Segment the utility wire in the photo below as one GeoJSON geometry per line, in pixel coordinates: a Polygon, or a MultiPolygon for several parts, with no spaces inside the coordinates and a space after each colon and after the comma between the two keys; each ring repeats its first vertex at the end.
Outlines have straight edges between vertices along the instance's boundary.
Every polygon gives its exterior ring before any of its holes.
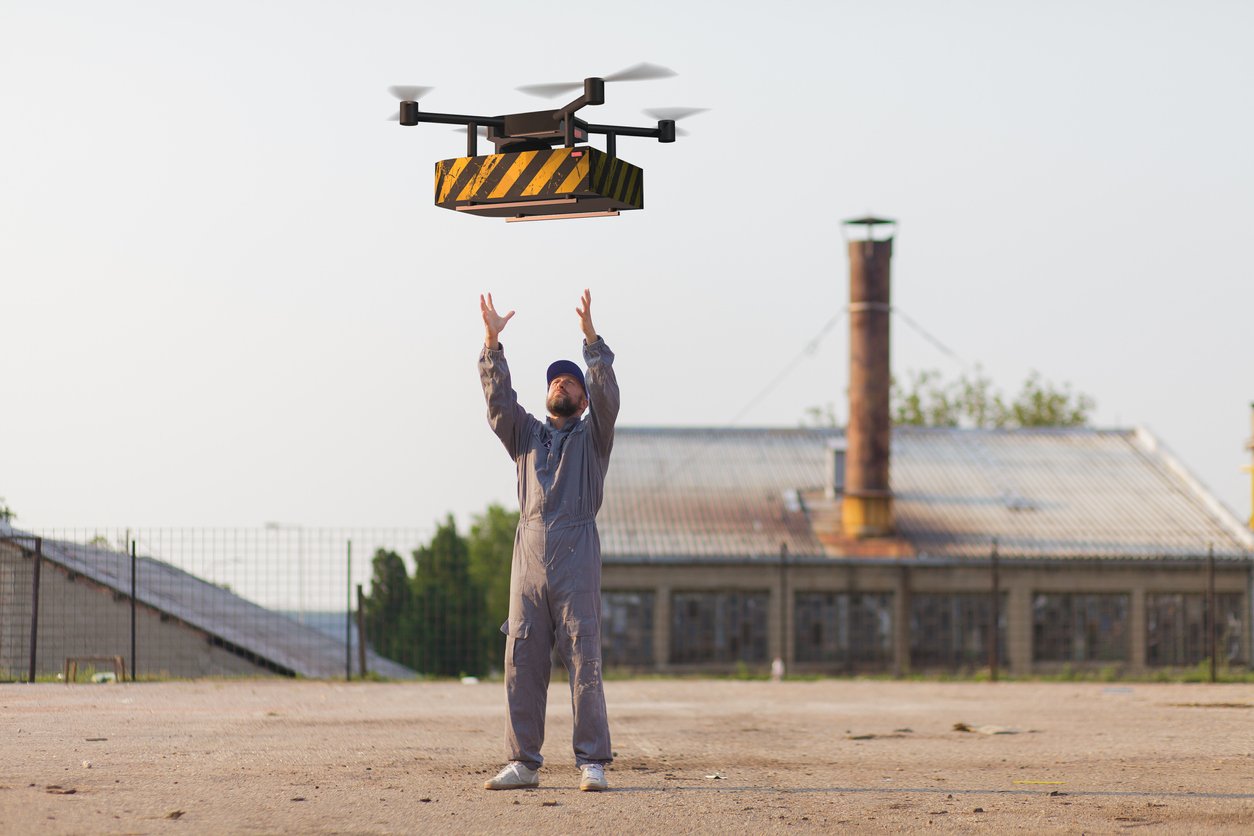
{"type": "MultiPolygon", "coordinates": [[[[763,399],[790,375],[801,360],[816,353],[823,339],[846,315],[847,311],[843,309],[825,323],[822,327],[767,385],[751,398],[745,406],[738,411],[722,429],[731,429],[763,399]]],[[[707,438],[705,442],[683,459],[666,468],[655,484],[655,489],[659,488],[683,470],[702,453],[703,449],[712,442],[713,438],[707,438]]]]}
{"type": "Polygon", "coordinates": [[[729,422],[727,428],[733,427],[765,397],[787,378],[803,358],[814,355],[818,349],[823,339],[830,330],[835,327],[846,314],[846,310],[841,310],[827,322],[811,340],[806,343],[802,350],[787,363],[783,370],[749,401],[729,422]]]}
{"type": "MultiPolygon", "coordinates": [[[[802,350],[787,363],[781,372],[769,382],[728,422],[727,427],[732,428],[761,401],[791,374],[799,362],[807,356],[812,356],[818,349],[823,339],[847,314],[847,309],[842,309],[825,324],[811,340],[806,343],[802,350]]],[[[970,370],[970,364],[936,337],[927,331],[898,306],[892,306],[891,311],[896,314],[908,325],[940,351],[954,360],[966,370],[970,370]]]]}
{"type": "Polygon", "coordinates": [[[909,326],[922,336],[936,348],[960,364],[964,370],[970,371],[971,366],[964,359],[934,336],[925,330],[899,307],[894,305],[890,310],[896,314],[909,326]]]}

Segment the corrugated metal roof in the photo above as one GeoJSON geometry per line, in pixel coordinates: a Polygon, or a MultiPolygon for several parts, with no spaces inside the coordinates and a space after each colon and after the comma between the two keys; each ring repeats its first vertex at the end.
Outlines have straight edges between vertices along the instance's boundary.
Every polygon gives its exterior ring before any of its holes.
{"type": "Polygon", "coordinates": [[[794,503],[797,489],[822,484],[825,443],[832,433],[821,430],[618,429],[604,499],[597,521],[604,555],[654,559],[699,556],[778,559],[782,542],[793,556],[821,556],[825,551],[812,531],[805,510],[794,503]]]}
{"type": "MultiPolygon", "coordinates": [[[[1146,431],[1075,429],[974,430],[947,428],[895,428],[893,435],[892,481],[897,530],[925,558],[985,558],[995,537],[1002,556],[1049,559],[1197,557],[1212,543],[1219,557],[1244,556],[1254,549],[1254,537],[1146,431]]],[[[606,559],[764,558],[778,556],[781,541],[796,556],[823,555],[806,513],[787,509],[788,491],[820,491],[825,483],[825,448],[840,430],[778,429],[619,428],[599,524],[606,559]]]]}
{"type": "Polygon", "coordinates": [[[997,537],[1000,553],[1009,556],[1043,558],[1139,558],[1200,556],[1212,545],[1220,556],[1239,556],[1254,546],[1250,533],[1143,430],[972,430],[902,429],[894,433],[892,477],[899,530],[924,554],[947,557],[986,557],[992,537],[997,537]]]}
{"type": "MultiPolygon", "coordinates": [[[[263,607],[163,561],[138,556],[136,575],[136,600],[276,666],[308,678],[332,678],[345,673],[346,644],[285,615],[263,607]]],[[[131,580],[130,556],[106,548],[45,539],[41,547],[44,559],[120,593],[130,595],[131,580]]],[[[368,651],[368,669],[391,678],[413,678],[416,674],[412,670],[368,651]]],[[[12,536],[24,533],[6,528],[2,533],[12,536]]],[[[31,542],[18,542],[26,551],[33,549],[31,542]]]]}

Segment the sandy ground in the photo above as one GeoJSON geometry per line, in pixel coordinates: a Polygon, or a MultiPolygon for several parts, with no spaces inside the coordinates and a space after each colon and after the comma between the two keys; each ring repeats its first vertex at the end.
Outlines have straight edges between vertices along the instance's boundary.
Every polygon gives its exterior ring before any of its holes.
{"type": "Polygon", "coordinates": [[[128,685],[0,685],[0,829],[3,833],[472,832],[566,833],[856,831],[1254,832],[1254,685],[1132,685],[1005,683],[617,681],[606,684],[617,761],[609,772],[610,793],[579,793],[570,744],[569,693],[563,683],[551,691],[546,765],[540,790],[487,792],[480,787],[503,763],[503,690],[500,684],[358,684],[251,680],[128,685]]]}

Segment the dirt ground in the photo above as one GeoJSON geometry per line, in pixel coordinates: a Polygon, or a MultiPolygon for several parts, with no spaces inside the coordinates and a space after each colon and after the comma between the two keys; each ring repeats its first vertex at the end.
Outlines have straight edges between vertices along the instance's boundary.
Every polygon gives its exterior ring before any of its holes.
{"type": "Polygon", "coordinates": [[[486,792],[480,787],[503,763],[503,687],[498,683],[383,684],[247,680],[186,683],[0,686],[0,833],[440,832],[609,833],[868,831],[1254,832],[1254,685],[943,683],[860,681],[764,682],[689,680],[611,681],[606,686],[615,751],[608,793],[580,793],[570,745],[569,693],[564,682],[551,690],[546,761],[540,790],[486,792]]]}

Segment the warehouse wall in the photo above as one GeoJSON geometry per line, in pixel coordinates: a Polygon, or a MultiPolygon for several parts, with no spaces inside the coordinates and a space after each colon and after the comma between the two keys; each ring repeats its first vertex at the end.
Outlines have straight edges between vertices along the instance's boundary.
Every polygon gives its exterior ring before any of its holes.
{"type": "MultiPolygon", "coordinates": [[[[41,571],[36,660],[39,677],[62,672],[68,657],[122,655],[131,671],[131,609],[129,597],[72,573],[45,559],[41,571]]],[[[140,676],[187,677],[257,675],[272,675],[271,671],[214,644],[206,632],[169,618],[141,604],[136,611],[136,642],[140,676]]],[[[28,674],[34,558],[12,544],[0,543],[0,679],[24,679],[28,674]]],[[[110,670],[111,665],[96,663],[97,670],[110,670]]]]}

